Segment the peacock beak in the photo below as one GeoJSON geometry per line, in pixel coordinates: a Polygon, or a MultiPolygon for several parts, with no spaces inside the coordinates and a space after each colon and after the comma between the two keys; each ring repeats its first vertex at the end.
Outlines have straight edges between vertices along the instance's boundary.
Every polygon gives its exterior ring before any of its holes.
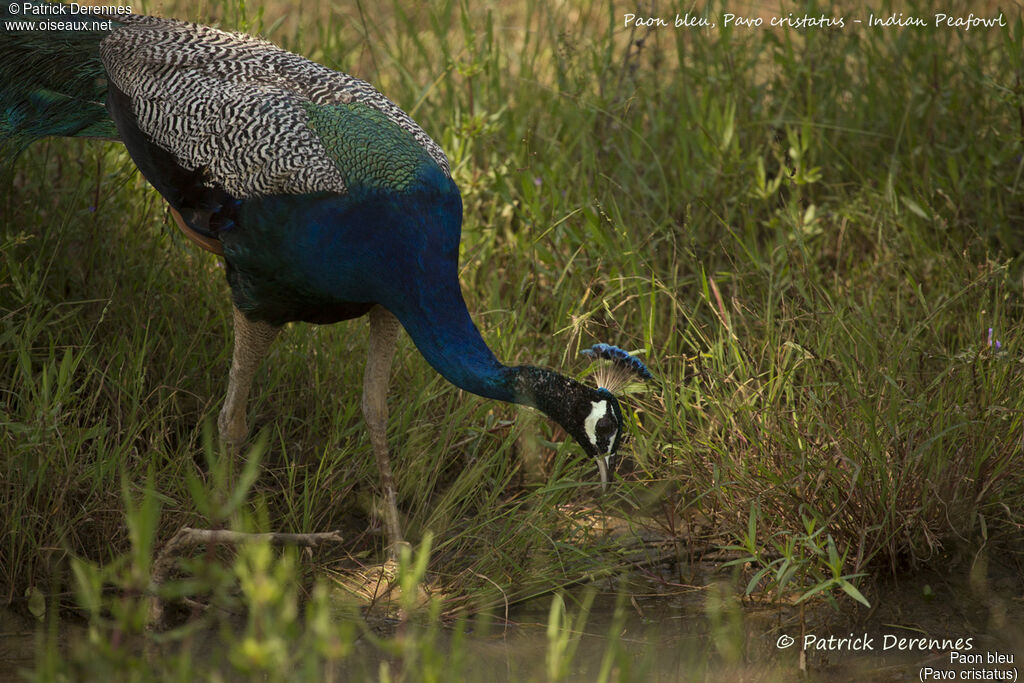
{"type": "Polygon", "coordinates": [[[615,472],[618,460],[618,454],[610,453],[603,456],[597,456],[597,462],[601,479],[602,492],[607,493],[611,476],[615,472]]]}

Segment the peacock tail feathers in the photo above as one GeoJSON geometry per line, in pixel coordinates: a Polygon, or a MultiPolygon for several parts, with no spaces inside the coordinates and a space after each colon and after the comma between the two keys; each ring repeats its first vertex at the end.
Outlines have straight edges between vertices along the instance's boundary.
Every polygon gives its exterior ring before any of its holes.
{"type": "Polygon", "coordinates": [[[19,23],[26,17],[11,14],[7,2],[0,9],[0,165],[9,161],[35,140],[48,136],[87,137],[118,139],[118,133],[104,105],[106,89],[106,74],[99,55],[99,44],[109,31],[60,30],[58,40],[55,32],[23,28],[28,25],[19,23]]]}

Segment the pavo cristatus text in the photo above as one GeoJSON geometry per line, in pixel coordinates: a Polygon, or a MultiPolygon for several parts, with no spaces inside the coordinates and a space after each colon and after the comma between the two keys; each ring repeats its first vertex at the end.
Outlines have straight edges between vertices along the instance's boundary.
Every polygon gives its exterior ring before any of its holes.
{"type": "MultiPolygon", "coordinates": [[[[603,481],[614,464],[624,425],[618,401],[608,388],[591,388],[552,371],[529,366],[507,367],[495,359],[471,320],[460,290],[457,264],[463,206],[444,153],[412,119],[369,84],[294,55],[257,38],[178,21],[144,16],[72,17],[87,22],[110,19],[101,29],[83,25],[51,31],[13,25],[10,20],[66,20],[48,2],[19,3],[19,16],[12,16],[5,4],[0,32],[0,152],[9,159],[34,140],[49,135],[121,139],[140,171],[168,202],[177,225],[195,242],[223,256],[233,297],[235,341],[227,394],[218,422],[221,438],[234,453],[247,436],[246,403],[254,373],[282,325],[293,320],[324,324],[369,315],[370,349],[364,377],[362,408],[381,476],[390,549],[402,539],[386,442],[386,391],[400,323],[427,361],[450,382],[479,396],[536,407],[562,426],[598,462],[603,481]]],[[[614,347],[598,345],[592,353],[613,361],[625,373],[649,376],[641,362],[614,347]]]]}

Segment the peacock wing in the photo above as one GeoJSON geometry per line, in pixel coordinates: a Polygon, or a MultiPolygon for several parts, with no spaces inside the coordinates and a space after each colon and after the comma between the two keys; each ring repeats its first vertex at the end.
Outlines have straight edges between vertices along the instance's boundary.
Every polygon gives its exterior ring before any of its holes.
{"type": "Polygon", "coordinates": [[[408,186],[418,169],[430,164],[450,177],[449,163],[441,150],[409,116],[366,82],[307,60],[258,38],[168,19],[132,15],[101,43],[101,55],[109,77],[108,105],[129,152],[145,176],[197,232],[215,236],[218,225],[229,223],[232,203],[254,197],[319,193],[346,195],[356,186],[395,189],[408,186]]]}

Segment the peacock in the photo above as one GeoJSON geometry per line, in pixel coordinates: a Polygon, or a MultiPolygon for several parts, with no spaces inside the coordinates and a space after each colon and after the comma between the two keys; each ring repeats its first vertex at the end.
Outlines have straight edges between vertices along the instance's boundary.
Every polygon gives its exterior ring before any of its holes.
{"type": "Polygon", "coordinates": [[[67,6],[38,1],[0,8],[0,154],[9,159],[45,135],[119,139],[144,177],[166,199],[175,223],[194,243],[223,257],[233,304],[234,345],[226,396],[217,421],[221,441],[235,454],[247,437],[247,400],[255,371],[284,324],[294,322],[325,324],[369,316],[369,344],[361,406],[379,472],[388,548],[403,543],[386,435],[388,378],[400,327],[404,329],[426,361],[449,382],[478,396],[538,408],[571,435],[597,461],[603,485],[614,471],[625,425],[614,384],[627,376],[651,377],[642,361],[614,346],[596,345],[589,354],[610,360],[613,370],[596,389],[545,368],[502,365],[484,342],[467,309],[457,275],[463,203],[444,152],[406,113],[366,82],[285,51],[260,38],[172,19],[134,15],[89,17],[60,27],[67,6]],[[13,22],[46,19],[56,31],[13,22]]]}

